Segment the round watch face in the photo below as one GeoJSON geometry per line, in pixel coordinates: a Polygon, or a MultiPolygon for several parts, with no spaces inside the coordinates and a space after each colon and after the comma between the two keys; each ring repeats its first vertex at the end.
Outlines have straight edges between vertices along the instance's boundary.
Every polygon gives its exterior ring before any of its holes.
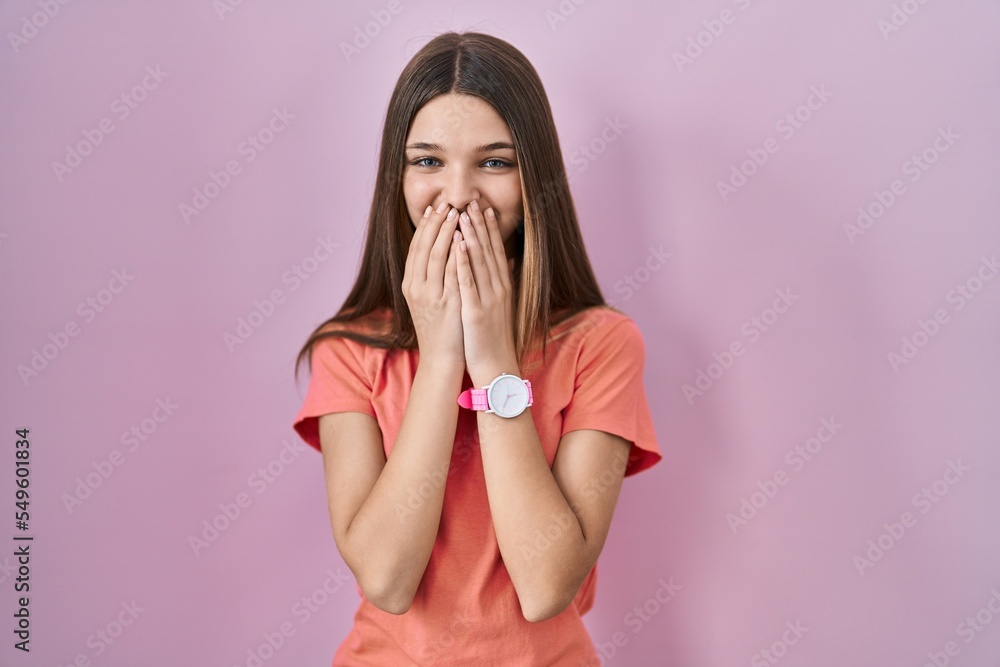
{"type": "Polygon", "coordinates": [[[527,405],[528,396],[526,388],[521,380],[513,376],[502,376],[493,383],[488,393],[490,407],[499,415],[505,417],[513,417],[519,415],[527,405]]]}

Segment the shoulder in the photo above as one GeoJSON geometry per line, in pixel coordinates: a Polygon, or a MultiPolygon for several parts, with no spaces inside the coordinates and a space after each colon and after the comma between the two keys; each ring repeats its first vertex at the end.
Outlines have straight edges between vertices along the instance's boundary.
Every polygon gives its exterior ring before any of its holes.
{"type": "MultiPolygon", "coordinates": [[[[376,334],[384,332],[391,328],[392,320],[392,310],[387,307],[382,307],[353,319],[342,321],[329,322],[320,329],[319,333],[338,332],[349,332],[361,334],[376,334]]],[[[353,309],[346,309],[337,315],[349,315],[353,309]]]]}
{"type": "MultiPolygon", "coordinates": [[[[626,366],[643,366],[645,359],[645,348],[641,334],[636,324],[629,316],[610,306],[600,305],[586,308],[560,320],[556,316],[554,324],[550,325],[545,361],[538,355],[532,357],[535,362],[554,369],[568,363],[563,369],[574,369],[578,372],[605,363],[611,363],[626,366]]],[[[532,370],[536,367],[529,364],[528,368],[532,370]]]]}
{"type": "Polygon", "coordinates": [[[314,345],[317,352],[324,357],[332,355],[346,360],[353,359],[358,364],[369,371],[381,364],[387,349],[377,347],[357,338],[364,337],[381,338],[391,331],[391,309],[384,308],[359,317],[353,320],[328,322],[317,331],[317,338],[314,345]]]}
{"type": "Polygon", "coordinates": [[[604,339],[625,342],[635,342],[636,337],[641,343],[641,334],[636,324],[631,317],[611,306],[602,305],[590,307],[576,313],[560,322],[553,327],[553,338],[572,337],[581,345],[593,344],[604,339]]]}
{"type": "Polygon", "coordinates": [[[317,345],[323,344],[349,347],[358,355],[377,349],[371,345],[357,339],[357,337],[382,338],[390,333],[392,326],[392,319],[391,310],[387,308],[381,308],[351,320],[328,322],[317,331],[318,340],[317,345]]]}

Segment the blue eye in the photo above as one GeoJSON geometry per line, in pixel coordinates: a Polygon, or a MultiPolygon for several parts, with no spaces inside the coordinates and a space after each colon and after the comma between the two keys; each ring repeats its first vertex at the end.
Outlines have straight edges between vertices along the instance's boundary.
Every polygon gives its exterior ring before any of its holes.
{"type": "MultiPolygon", "coordinates": [[[[484,164],[495,163],[492,169],[502,169],[512,167],[512,163],[497,158],[493,158],[486,161],[484,164]]],[[[431,167],[435,165],[426,164],[425,161],[429,161],[439,163],[439,161],[431,157],[424,157],[411,161],[409,164],[420,167],[431,167]]]]}

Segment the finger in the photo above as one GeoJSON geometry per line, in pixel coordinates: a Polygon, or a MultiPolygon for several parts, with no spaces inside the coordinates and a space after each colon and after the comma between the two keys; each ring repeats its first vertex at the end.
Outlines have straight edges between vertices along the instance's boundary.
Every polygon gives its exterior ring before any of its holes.
{"type": "Polygon", "coordinates": [[[416,243],[415,256],[415,278],[422,281],[427,281],[427,269],[430,252],[437,237],[438,232],[445,220],[445,213],[449,207],[447,202],[443,202],[436,208],[418,230],[420,237],[416,243]]]}
{"type": "Polygon", "coordinates": [[[460,224],[465,246],[465,252],[477,289],[483,292],[489,289],[492,283],[489,267],[483,254],[483,248],[470,218],[467,212],[462,214],[460,224]]]}
{"type": "Polygon", "coordinates": [[[507,258],[503,240],[496,217],[494,209],[491,207],[486,210],[485,215],[486,226],[490,239],[497,267],[507,267],[507,271],[500,271],[500,279],[503,284],[509,286],[510,278],[509,274],[511,270],[513,258],[507,258]]]}
{"type": "Polygon", "coordinates": [[[480,303],[477,284],[475,280],[470,262],[468,251],[468,240],[463,240],[458,243],[457,266],[457,275],[463,307],[467,304],[473,307],[478,307],[480,303]]]}
{"type": "Polygon", "coordinates": [[[453,235],[458,223],[458,213],[457,209],[452,208],[438,230],[437,236],[429,253],[426,276],[428,283],[439,288],[443,285],[444,269],[447,261],[449,248],[453,235]]]}
{"type": "Polygon", "coordinates": [[[473,200],[469,205],[470,216],[475,234],[489,278],[489,284],[494,284],[498,277],[500,265],[496,263],[495,253],[491,246],[491,241],[485,218],[477,200],[473,200]]]}
{"type": "MultiPolygon", "coordinates": [[[[421,232],[428,218],[433,211],[433,207],[429,205],[424,212],[423,217],[419,220],[410,242],[404,267],[404,276],[412,276],[414,260],[415,248],[421,232]]],[[[407,283],[404,277],[404,285],[407,283]]]]}
{"type": "Polygon", "coordinates": [[[420,218],[419,217],[415,223],[411,217],[410,222],[413,232],[416,232],[420,225],[427,217],[432,210],[433,212],[433,206],[429,205],[426,209],[425,209],[420,218]]]}
{"type": "Polygon", "coordinates": [[[449,250],[448,260],[445,269],[445,275],[444,280],[445,290],[457,294],[461,293],[457,275],[457,259],[460,251],[458,245],[461,238],[460,232],[456,230],[453,234],[453,240],[449,250]]]}

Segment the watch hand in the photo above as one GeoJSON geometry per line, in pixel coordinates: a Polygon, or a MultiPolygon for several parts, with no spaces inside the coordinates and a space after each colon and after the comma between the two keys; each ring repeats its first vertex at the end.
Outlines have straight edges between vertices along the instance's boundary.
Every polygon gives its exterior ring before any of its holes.
{"type": "Polygon", "coordinates": [[[506,406],[507,403],[512,395],[513,394],[507,394],[507,395],[503,403],[502,408],[506,406]]]}

